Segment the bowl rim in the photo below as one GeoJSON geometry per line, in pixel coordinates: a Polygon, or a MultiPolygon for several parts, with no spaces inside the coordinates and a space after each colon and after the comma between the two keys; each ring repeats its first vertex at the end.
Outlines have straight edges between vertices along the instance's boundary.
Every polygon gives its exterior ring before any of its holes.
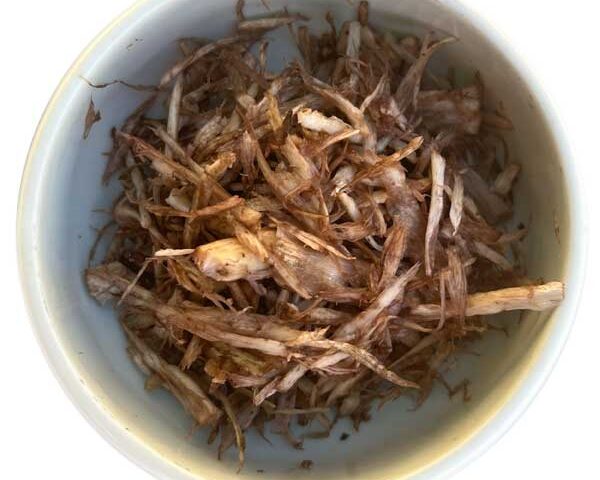
{"type": "MultiPolygon", "coordinates": [[[[570,225],[569,234],[570,253],[566,273],[568,293],[552,329],[528,361],[526,372],[519,381],[514,381],[507,395],[507,401],[482,425],[477,428],[462,442],[417,470],[411,478],[438,478],[453,475],[486,451],[502,437],[525,411],[546,382],[564,347],[576,318],[583,285],[585,281],[589,233],[584,188],[564,127],[540,80],[511,42],[495,25],[478,15],[477,10],[461,0],[445,0],[444,6],[476,28],[488,39],[495,49],[505,56],[530,89],[539,106],[540,113],[552,135],[559,153],[566,187],[570,225]]],[[[139,437],[129,432],[121,422],[109,412],[87,387],[80,383],[78,370],[62,349],[60,339],[53,332],[51,315],[43,302],[43,283],[35,274],[35,261],[28,258],[32,243],[33,232],[26,226],[35,221],[35,209],[27,209],[27,199],[33,195],[43,165],[50,160],[44,152],[42,137],[46,131],[59,126],[60,122],[50,125],[49,121],[63,100],[68,85],[78,77],[78,67],[100,49],[105,41],[110,42],[110,34],[129,28],[137,16],[156,7],[163,0],[138,0],[107,25],[85,48],[69,68],[56,88],[38,124],[24,165],[19,194],[16,225],[17,257],[21,288],[32,330],[50,368],[66,395],[91,426],[115,449],[135,464],[156,478],[192,479],[206,477],[193,474],[154,451],[139,437]]]]}

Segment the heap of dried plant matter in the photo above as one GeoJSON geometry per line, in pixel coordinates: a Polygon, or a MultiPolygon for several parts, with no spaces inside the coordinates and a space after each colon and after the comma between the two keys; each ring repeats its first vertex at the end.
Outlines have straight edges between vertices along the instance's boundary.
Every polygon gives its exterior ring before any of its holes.
{"type": "Polygon", "coordinates": [[[286,14],[258,20],[245,19],[240,7],[237,33],[212,43],[182,40],[183,59],[166,72],[156,90],[114,135],[114,146],[106,176],[118,171],[124,192],[114,206],[113,219],[118,228],[103,264],[88,268],[86,278],[90,293],[102,302],[116,299],[132,359],[148,375],[147,388],[166,387],[200,425],[213,427],[212,439],[220,433],[220,453],[236,442],[243,462],[245,430],[255,426],[262,434],[265,424],[299,448],[303,441],[292,433],[291,421],[313,427],[309,436],[327,435],[338,417],[350,417],[356,426],[369,417],[370,403],[413,392],[417,401],[424,400],[446,357],[487,329],[486,315],[509,310],[541,310],[556,307],[564,296],[560,282],[537,285],[525,278],[511,250],[525,235],[524,229],[503,232],[497,224],[512,215],[511,188],[520,168],[509,160],[498,130],[511,124],[497,113],[483,112],[483,87],[480,81],[459,89],[450,78],[438,78],[425,69],[431,56],[454,38],[396,38],[376,32],[368,24],[368,4],[362,2],[357,19],[337,28],[329,16],[330,30],[317,37],[308,32],[300,16],[286,14]],[[284,24],[293,31],[303,58],[276,75],[266,70],[268,44],[261,34],[284,24]],[[167,118],[147,118],[147,108],[167,93],[167,118]]]}

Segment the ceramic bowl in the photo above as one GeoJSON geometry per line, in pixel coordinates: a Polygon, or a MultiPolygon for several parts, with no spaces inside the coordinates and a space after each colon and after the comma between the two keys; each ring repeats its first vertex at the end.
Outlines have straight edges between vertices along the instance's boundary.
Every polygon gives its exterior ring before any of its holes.
{"type": "MultiPolygon", "coordinates": [[[[408,398],[389,403],[356,433],[344,421],[339,423],[329,439],[306,441],[304,451],[293,450],[275,438],[271,446],[252,434],[248,440],[247,463],[241,475],[235,475],[235,453],[218,463],[214,447],[207,446],[203,432],[190,436],[192,421],[166,392],[144,392],[142,376],[126,355],[125,341],[110,307],[103,308],[87,295],[82,276],[97,228],[108,219],[98,209],[110,206],[118,187],[103,187],[100,181],[110,143],[109,129],[120,123],[145,95],[120,86],[92,89],[81,77],[99,83],[122,79],[135,83],[155,84],[163,70],[177,57],[176,39],[183,37],[221,37],[232,28],[235,6],[233,0],[141,0],[120,16],[87,47],[63,79],[52,98],[36,132],[23,176],[18,224],[19,259],[24,293],[36,336],[63,388],[88,421],[118,450],[158,478],[187,479],[278,478],[367,479],[436,478],[456,471],[495,442],[524,410],[547,377],[560,352],[573,321],[585,263],[585,232],[581,192],[576,179],[576,165],[558,120],[534,75],[502,35],[457,0],[371,0],[371,20],[377,27],[399,33],[438,30],[461,39],[436,56],[439,69],[451,64],[467,76],[479,70],[491,107],[501,100],[515,127],[506,137],[514,159],[523,165],[515,195],[516,219],[527,225],[529,232],[524,247],[530,277],[565,281],[567,294],[563,305],[554,311],[502,317],[494,321],[508,328],[509,337],[494,331],[470,348],[479,355],[461,355],[447,374],[451,381],[471,380],[471,400],[449,399],[443,388],[435,388],[429,400],[415,412],[408,398]],[[82,139],[83,120],[91,97],[103,116],[86,141],[82,139]],[[315,462],[310,472],[295,468],[305,458],[315,462]],[[342,432],[352,433],[346,441],[339,441],[342,432]]],[[[308,14],[315,29],[324,28],[323,14],[330,9],[339,22],[355,16],[355,9],[343,0],[288,0],[288,9],[308,14]]],[[[296,56],[286,28],[271,34],[272,69],[296,56]]],[[[260,1],[247,1],[249,13],[263,10],[260,1]]],[[[282,1],[269,0],[273,9],[281,8],[282,1]]]]}

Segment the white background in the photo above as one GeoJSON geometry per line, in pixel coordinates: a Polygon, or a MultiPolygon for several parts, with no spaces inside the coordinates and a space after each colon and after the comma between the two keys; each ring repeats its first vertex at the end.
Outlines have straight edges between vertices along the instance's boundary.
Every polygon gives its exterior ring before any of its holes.
{"type": "MultiPolygon", "coordinates": [[[[0,478],[20,478],[103,479],[113,476],[135,480],[149,479],[147,475],[115,451],[89,426],[69,402],[52,376],[35,342],[24,311],[16,271],[14,229],[18,185],[29,143],[38,120],[54,88],[75,57],[100,29],[129,5],[130,0],[62,0],[42,1],[23,0],[6,2],[2,6],[2,25],[0,29],[0,191],[4,229],[0,239],[0,251],[3,255],[1,274],[0,303],[4,317],[0,343],[1,387],[0,410],[0,478]]],[[[600,389],[599,385],[600,329],[598,315],[598,275],[600,257],[596,252],[599,209],[598,190],[600,126],[598,13],[597,3],[587,0],[573,0],[569,2],[512,0],[463,0],[487,18],[512,42],[538,75],[559,113],[570,138],[589,198],[591,245],[587,284],[575,328],[557,367],[542,392],[514,428],[491,450],[458,474],[459,479],[600,478],[597,431],[600,427],[600,389]]]]}

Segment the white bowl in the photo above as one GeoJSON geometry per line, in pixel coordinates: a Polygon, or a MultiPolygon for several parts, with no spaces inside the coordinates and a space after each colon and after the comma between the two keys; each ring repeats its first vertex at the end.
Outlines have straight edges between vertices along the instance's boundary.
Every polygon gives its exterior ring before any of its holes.
{"type": "MultiPolygon", "coordinates": [[[[89,297],[81,278],[95,231],[107,218],[93,210],[110,205],[117,187],[103,188],[100,183],[111,127],[120,123],[144,95],[119,86],[93,91],[79,76],[99,83],[121,78],[134,83],[154,83],[176,54],[176,38],[189,36],[220,37],[232,26],[234,1],[147,0],[136,3],[99,35],[72,66],[52,98],[35,135],[23,175],[18,222],[19,258],[23,288],[35,333],[60,383],[88,421],[114,446],[139,465],[159,478],[236,478],[233,456],[219,464],[213,447],[206,447],[202,433],[190,439],[191,420],[166,392],[145,393],[142,376],[126,357],[124,340],[110,308],[102,308],[89,297]],[[103,118],[95,125],[88,140],[82,140],[83,121],[91,94],[103,118]]],[[[356,434],[342,422],[329,440],[305,441],[305,451],[294,451],[276,440],[273,446],[251,436],[243,477],[292,477],[386,479],[439,477],[451,474],[486,449],[506,431],[534,397],[555,363],[573,322],[584,270],[586,237],[581,192],[576,176],[576,165],[558,121],[532,74],[500,35],[457,1],[415,0],[371,0],[371,19],[376,25],[396,31],[419,30],[423,24],[458,36],[461,41],[440,53],[441,63],[457,65],[461,71],[479,69],[492,102],[501,99],[516,128],[508,137],[514,156],[523,166],[517,193],[517,217],[529,225],[530,233],[526,241],[527,263],[531,278],[560,279],[566,282],[567,296],[561,307],[550,313],[525,315],[520,324],[514,317],[498,319],[511,329],[510,339],[493,332],[473,347],[481,356],[463,355],[450,375],[455,379],[470,378],[472,401],[450,400],[441,388],[418,410],[411,413],[407,399],[389,404],[356,434]],[[303,459],[314,460],[313,470],[300,472],[294,468],[303,459]],[[353,433],[344,443],[338,440],[342,431],[353,433]]],[[[329,8],[340,21],[355,15],[346,0],[287,1],[290,10],[307,13],[316,27],[323,26],[323,14],[329,8]]],[[[271,34],[275,65],[293,56],[286,30],[271,34]]],[[[261,9],[259,0],[248,2],[251,11],[261,9]]],[[[276,10],[282,2],[269,1],[276,10]]]]}

